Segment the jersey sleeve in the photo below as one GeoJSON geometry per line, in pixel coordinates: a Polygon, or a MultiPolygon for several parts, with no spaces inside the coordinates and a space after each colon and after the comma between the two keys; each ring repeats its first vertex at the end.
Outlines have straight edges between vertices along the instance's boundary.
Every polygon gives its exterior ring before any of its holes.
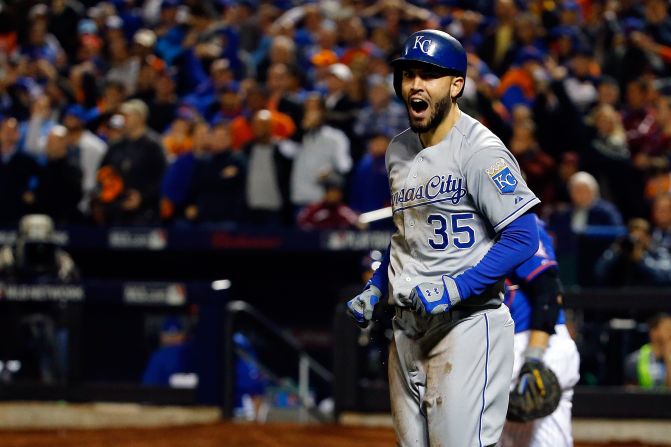
{"type": "Polygon", "coordinates": [[[507,149],[500,147],[489,147],[478,151],[469,158],[464,166],[468,190],[476,206],[491,225],[497,233],[518,217],[540,202],[533,192],[529,189],[522,177],[518,163],[507,149]]]}
{"type": "Polygon", "coordinates": [[[552,244],[552,240],[541,222],[536,218],[538,223],[539,237],[539,247],[535,254],[516,268],[513,275],[519,280],[523,282],[530,282],[542,272],[550,268],[558,268],[558,265],[552,244]]]}

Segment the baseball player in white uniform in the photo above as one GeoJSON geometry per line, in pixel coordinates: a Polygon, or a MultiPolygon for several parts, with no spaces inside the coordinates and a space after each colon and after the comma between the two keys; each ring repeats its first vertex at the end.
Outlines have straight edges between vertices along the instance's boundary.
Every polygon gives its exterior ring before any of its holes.
{"type": "MultiPolygon", "coordinates": [[[[557,377],[561,395],[558,405],[554,411],[547,416],[526,422],[507,421],[498,447],[573,447],[571,423],[573,388],[579,379],[579,366],[580,360],[577,348],[566,327],[564,313],[561,309],[558,297],[563,292],[558,275],[558,268],[551,238],[547,233],[543,222],[537,218],[540,240],[537,252],[530,258],[516,268],[506,281],[505,303],[509,308],[515,324],[514,364],[511,391],[517,394],[519,384],[525,374],[522,370],[524,365],[531,365],[527,370],[537,368],[539,363],[551,369],[557,377]]],[[[512,399],[509,416],[513,406],[512,399]]]]}
{"type": "Polygon", "coordinates": [[[508,272],[535,253],[538,247],[538,233],[534,215],[528,211],[540,201],[525,184],[515,159],[495,135],[473,118],[460,111],[456,101],[463,91],[467,66],[466,54],[460,43],[447,33],[433,30],[415,32],[406,40],[400,57],[393,61],[395,91],[407,107],[411,127],[391,140],[386,156],[395,228],[387,258],[361,294],[347,302],[348,312],[362,327],[371,319],[374,306],[387,291],[390,305],[395,306],[394,335],[390,350],[388,371],[393,421],[399,446],[420,446],[481,447],[496,445],[505,421],[513,363],[513,343],[514,325],[507,307],[503,305],[503,279],[508,272]]]}

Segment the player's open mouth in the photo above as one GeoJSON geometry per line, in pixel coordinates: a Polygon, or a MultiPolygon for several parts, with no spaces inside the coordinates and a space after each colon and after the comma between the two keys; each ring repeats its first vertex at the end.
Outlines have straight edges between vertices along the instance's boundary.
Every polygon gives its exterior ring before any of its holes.
{"type": "Polygon", "coordinates": [[[429,105],[427,102],[419,98],[412,98],[409,102],[410,108],[412,112],[412,115],[419,117],[423,115],[426,110],[428,109],[429,105]]]}

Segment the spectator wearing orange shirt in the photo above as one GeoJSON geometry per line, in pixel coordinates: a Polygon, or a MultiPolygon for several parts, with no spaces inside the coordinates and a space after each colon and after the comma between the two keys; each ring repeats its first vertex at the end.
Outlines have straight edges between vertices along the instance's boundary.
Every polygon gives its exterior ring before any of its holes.
{"type": "MultiPolygon", "coordinates": [[[[237,117],[231,122],[232,142],[232,149],[239,150],[253,139],[254,136],[250,119],[257,112],[266,108],[269,101],[268,91],[263,86],[257,85],[249,89],[245,101],[246,110],[242,115],[237,117]]],[[[271,132],[274,137],[283,138],[289,138],[296,132],[296,126],[291,117],[283,113],[276,111],[270,111],[271,115],[271,132]]]]}
{"type": "Polygon", "coordinates": [[[536,95],[536,78],[540,76],[546,76],[542,65],[543,61],[543,55],[539,50],[533,47],[527,47],[520,50],[516,59],[516,65],[512,67],[502,76],[501,81],[497,89],[497,93],[508,110],[512,110],[515,105],[520,103],[531,105],[536,95]]]}

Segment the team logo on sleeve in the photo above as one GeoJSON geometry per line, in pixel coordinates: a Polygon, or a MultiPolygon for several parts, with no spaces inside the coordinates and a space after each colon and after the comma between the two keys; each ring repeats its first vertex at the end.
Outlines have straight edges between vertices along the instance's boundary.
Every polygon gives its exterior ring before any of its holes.
{"type": "Polygon", "coordinates": [[[503,160],[496,161],[498,162],[486,170],[487,175],[491,178],[501,194],[512,194],[516,189],[518,182],[507,163],[503,160]]]}

